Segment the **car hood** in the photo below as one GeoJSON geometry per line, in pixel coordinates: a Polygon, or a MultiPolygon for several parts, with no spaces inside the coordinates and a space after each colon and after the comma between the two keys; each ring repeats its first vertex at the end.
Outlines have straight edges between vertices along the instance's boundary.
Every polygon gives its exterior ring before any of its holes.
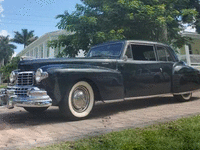
{"type": "Polygon", "coordinates": [[[87,58],[83,57],[85,58],[75,58],[71,59],[67,58],[60,58],[42,59],[24,60],[19,62],[18,69],[20,69],[20,71],[35,71],[39,68],[43,67],[47,68],[53,66],[61,66],[65,65],[66,68],[66,65],[70,67],[70,68],[74,67],[75,68],[81,68],[87,66],[87,67],[98,66],[114,69],[116,69],[116,59],[91,59],[87,58]]]}

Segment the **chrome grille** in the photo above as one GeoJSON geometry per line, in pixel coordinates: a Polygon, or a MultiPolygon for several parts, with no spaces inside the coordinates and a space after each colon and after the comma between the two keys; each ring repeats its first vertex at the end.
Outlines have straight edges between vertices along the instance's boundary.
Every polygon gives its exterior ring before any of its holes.
{"type": "Polygon", "coordinates": [[[27,94],[28,88],[16,87],[9,88],[8,86],[8,90],[14,90],[14,94],[21,97],[27,97],[27,94]]]}
{"type": "Polygon", "coordinates": [[[14,88],[14,92],[15,90],[14,94],[21,97],[26,97],[27,96],[27,92],[28,88],[14,88]]]}
{"type": "Polygon", "coordinates": [[[34,73],[32,72],[19,72],[18,74],[17,81],[17,85],[23,85],[21,86],[28,85],[33,85],[34,83],[34,73]]]}

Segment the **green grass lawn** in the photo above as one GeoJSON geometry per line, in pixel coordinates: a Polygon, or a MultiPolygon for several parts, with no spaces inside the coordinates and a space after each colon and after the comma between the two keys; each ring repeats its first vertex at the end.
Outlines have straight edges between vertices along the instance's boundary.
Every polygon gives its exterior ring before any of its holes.
{"type": "Polygon", "coordinates": [[[110,133],[96,137],[92,137],[85,139],[80,140],[73,142],[66,142],[45,147],[37,148],[36,149],[58,150],[61,149],[66,150],[64,149],[74,150],[72,149],[79,150],[178,150],[196,150],[200,149],[200,115],[188,118],[180,119],[179,120],[151,126],[144,128],[128,129],[123,131],[110,133]]]}
{"type": "Polygon", "coordinates": [[[0,86],[0,90],[2,88],[6,88],[7,86],[7,84],[1,84],[0,86]]]}

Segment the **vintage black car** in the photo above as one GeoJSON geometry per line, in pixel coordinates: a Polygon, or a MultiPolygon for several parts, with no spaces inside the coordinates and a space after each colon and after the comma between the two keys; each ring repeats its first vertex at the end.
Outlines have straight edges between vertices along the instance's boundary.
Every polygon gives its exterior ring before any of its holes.
{"type": "Polygon", "coordinates": [[[51,105],[58,106],[63,115],[72,119],[79,119],[84,118],[90,114],[94,106],[95,101],[105,101],[126,100],[138,98],[143,98],[155,96],[159,96],[165,94],[173,94],[176,99],[183,101],[191,100],[192,92],[200,88],[200,74],[198,70],[187,65],[178,59],[174,51],[167,45],[155,42],[127,40],[129,41],[118,41],[101,44],[93,47],[91,49],[85,58],[67,59],[69,58],[55,59],[42,59],[24,60],[19,62],[18,70],[13,71],[10,76],[10,86],[1,91],[1,103],[5,105],[9,108],[13,108],[15,106],[19,106],[32,113],[38,113],[44,111],[51,105]]]}

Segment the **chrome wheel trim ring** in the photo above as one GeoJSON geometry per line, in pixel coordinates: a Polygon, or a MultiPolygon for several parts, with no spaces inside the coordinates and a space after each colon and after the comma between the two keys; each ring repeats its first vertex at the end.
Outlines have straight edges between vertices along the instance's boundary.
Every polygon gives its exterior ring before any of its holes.
{"type": "Polygon", "coordinates": [[[187,94],[182,94],[182,96],[185,100],[189,100],[191,98],[191,94],[193,93],[185,93],[187,94]]]}
{"type": "Polygon", "coordinates": [[[80,81],[75,84],[74,84],[69,93],[68,100],[68,107],[70,112],[73,117],[78,118],[83,118],[89,115],[93,108],[94,104],[94,94],[93,90],[91,86],[88,82],[84,81],[80,81]],[[79,93],[81,95],[77,95],[76,98],[78,97],[82,97],[80,96],[83,94],[78,92],[82,92],[83,89],[87,89],[85,92],[87,93],[86,91],[88,91],[89,95],[88,99],[89,97],[88,103],[87,105],[81,105],[79,103],[76,103],[76,108],[73,101],[73,94],[79,93]],[[82,111],[77,108],[81,108],[81,107],[82,106],[82,111]],[[85,88],[82,89],[82,87],[83,87],[85,88]],[[76,91],[75,93],[73,92],[76,91]]]}
{"type": "Polygon", "coordinates": [[[81,86],[76,87],[73,91],[71,99],[72,103],[72,106],[75,111],[79,113],[84,112],[88,107],[90,103],[90,94],[88,90],[85,86],[79,85],[81,86]]]}

